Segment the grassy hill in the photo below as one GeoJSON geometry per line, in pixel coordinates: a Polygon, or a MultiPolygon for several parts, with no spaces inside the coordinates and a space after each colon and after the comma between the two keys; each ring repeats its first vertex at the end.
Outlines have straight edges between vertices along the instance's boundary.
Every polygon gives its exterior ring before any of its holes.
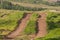
{"type": "Polygon", "coordinates": [[[52,3],[45,1],[40,2],[42,1],[40,0],[34,0],[33,2],[36,1],[36,2],[39,1],[39,3],[34,3],[30,3],[30,1],[32,2],[32,0],[29,0],[31,1],[27,0],[27,4],[26,2],[23,2],[26,0],[22,1],[21,3],[21,0],[5,0],[1,2],[0,0],[0,8],[5,9],[14,10],[18,10],[25,11],[23,10],[30,11],[35,11],[48,10],[50,9],[55,10],[60,10],[60,5],[59,7],[60,3],[60,2],[50,2],[52,3]]]}
{"type": "Polygon", "coordinates": [[[1,38],[5,36],[3,35],[6,35],[12,31],[17,27],[15,26],[19,24],[18,23],[17,24],[18,20],[22,19],[23,15],[26,11],[28,13],[32,13],[32,14],[29,21],[28,20],[28,24],[22,33],[22,36],[19,36],[14,39],[15,40],[30,40],[31,38],[27,35],[34,34],[37,32],[36,25],[36,21],[39,16],[38,13],[41,13],[46,12],[47,13],[47,17],[45,18],[47,18],[46,23],[47,21],[47,27],[48,33],[45,37],[41,38],[40,37],[35,39],[36,40],[60,40],[60,10],[59,12],[60,8],[60,1],[56,2],[55,2],[51,0],[50,1],[46,0],[3,0],[1,3],[1,0],[0,1],[0,40],[4,40],[1,38]],[[44,10],[45,10],[45,11],[44,12],[44,10]],[[53,13],[53,11],[54,11],[54,12],[53,13]]]}
{"type": "MultiPolygon", "coordinates": [[[[23,17],[24,11],[20,11],[16,10],[8,10],[0,9],[0,35],[7,35],[8,33],[14,30],[17,24],[17,21],[23,17]]],[[[47,11],[49,12],[45,11],[47,12],[47,17],[48,31],[48,35],[47,33],[46,37],[42,38],[38,38],[35,40],[42,40],[40,39],[45,40],[51,40],[56,39],[54,40],[59,40],[60,34],[60,13],[56,12],[51,12],[47,11]]],[[[24,32],[22,33],[23,37],[20,37],[20,36],[14,39],[17,40],[18,39],[19,40],[20,39],[27,40],[31,37],[28,37],[28,34],[32,34],[36,33],[36,27],[35,23],[36,25],[36,20],[39,15],[36,13],[41,13],[39,12],[33,12],[32,16],[31,17],[29,21],[27,26],[26,27],[24,32]],[[27,36],[24,36],[25,35],[27,36]]],[[[25,11],[26,12],[31,12],[33,11],[25,11]]],[[[43,11],[40,12],[43,13],[43,11]]],[[[0,37],[1,37],[2,36],[0,36],[0,37]]]]}

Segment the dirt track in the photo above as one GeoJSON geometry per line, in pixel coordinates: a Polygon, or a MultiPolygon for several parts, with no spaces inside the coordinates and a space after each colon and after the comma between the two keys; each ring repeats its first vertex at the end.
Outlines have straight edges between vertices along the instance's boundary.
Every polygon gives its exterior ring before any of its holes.
{"type": "Polygon", "coordinates": [[[45,36],[47,33],[47,28],[46,17],[46,13],[39,13],[40,16],[38,17],[37,22],[37,29],[38,29],[36,34],[30,35],[31,39],[32,40],[36,39],[34,38],[44,37],[45,37],[45,36]]]}
{"type": "MultiPolygon", "coordinates": [[[[30,35],[32,37],[31,40],[34,40],[34,38],[43,37],[47,34],[47,29],[46,18],[46,14],[44,13],[39,13],[40,17],[38,17],[37,22],[38,22],[37,26],[38,24],[37,29],[38,27],[38,32],[36,34],[30,35]]],[[[18,35],[22,35],[21,34],[24,30],[26,26],[29,19],[30,19],[31,13],[26,13],[28,14],[24,15],[23,19],[19,20],[18,23],[17,28],[12,32],[10,33],[5,37],[10,38],[14,38],[18,36],[18,35]]]]}
{"type": "Polygon", "coordinates": [[[22,22],[18,22],[20,23],[16,29],[5,37],[9,38],[14,38],[18,36],[19,34],[20,36],[20,34],[24,29],[26,26],[29,19],[31,15],[32,14],[28,13],[24,16],[26,17],[22,17],[24,18],[20,21],[22,22]]]}
{"type": "Polygon", "coordinates": [[[38,15],[42,16],[38,18],[38,30],[37,37],[44,37],[47,33],[47,29],[46,18],[46,14],[45,13],[41,13],[38,15]]]}

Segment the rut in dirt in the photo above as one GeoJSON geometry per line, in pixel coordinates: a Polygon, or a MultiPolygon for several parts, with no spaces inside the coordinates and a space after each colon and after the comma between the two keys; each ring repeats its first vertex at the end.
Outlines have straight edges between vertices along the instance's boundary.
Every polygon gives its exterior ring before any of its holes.
{"type": "Polygon", "coordinates": [[[39,13],[40,16],[37,21],[38,25],[37,23],[38,26],[38,30],[36,38],[37,37],[44,37],[47,33],[47,26],[46,17],[46,13],[39,13]]]}
{"type": "Polygon", "coordinates": [[[24,30],[30,18],[31,14],[32,13],[24,13],[23,18],[17,22],[19,23],[18,24],[15,30],[9,33],[6,37],[7,38],[12,39],[18,36],[19,35],[21,35],[20,32],[21,34],[24,30]]]}

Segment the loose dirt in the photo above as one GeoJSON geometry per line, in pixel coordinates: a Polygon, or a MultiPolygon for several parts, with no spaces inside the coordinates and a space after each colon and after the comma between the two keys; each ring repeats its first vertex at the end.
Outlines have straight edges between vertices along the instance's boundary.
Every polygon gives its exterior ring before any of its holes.
{"type": "Polygon", "coordinates": [[[44,37],[47,33],[47,28],[46,17],[46,13],[40,13],[39,15],[41,16],[39,17],[37,23],[38,21],[38,32],[36,37],[44,37]]]}

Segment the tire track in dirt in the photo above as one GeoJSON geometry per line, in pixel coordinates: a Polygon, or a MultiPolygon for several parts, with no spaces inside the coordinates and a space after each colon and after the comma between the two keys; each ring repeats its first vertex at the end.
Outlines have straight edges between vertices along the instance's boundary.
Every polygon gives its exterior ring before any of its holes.
{"type": "Polygon", "coordinates": [[[35,38],[44,37],[45,37],[45,36],[47,33],[47,28],[46,17],[47,16],[46,13],[39,13],[39,15],[36,21],[36,28],[37,32],[34,34],[29,36],[32,38],[29,40],[34,40],[35,38]]]}
{"type": "Polygon", "coordinates": [[[39,16],[37,23],[38,21],[38,30],[36,38],[37,37],[44,37],[47,33],[47,28],[46,17],[46,13],[39,13],[40,17],[39,16]]]}
{"type": "Polygon", "coordinates": [[[25,28],[29,19],[30,19],[31,13],[24,13],[24,15],[22,19],[18,21],[18,24],[15,30],[10,33],[6,36],[7,39],[11,39],[12,37],[12,39],[18,36],[19,34],[20,36],[21,31],[22,33],[25,28]]]}
{"type": "MultiPolygon", "coordinates": [[[[39,15],[40,15],[36,21],[37,22],[36,25],[37,26],[37,30],[36,34],[30,35],[29,35],[31,38],[31,40],[35,40],[34,39],[39,37],[43,37],[47,34],[47,30],[46,17],[46,13],[39,13],[39,15]]],[[[10,38],[14,38],[18,36],[22,31],[23,33],[23,31],[26,26],[29,19],[31,15],[30,13],[25,14],[27,13],[25,13],[22,19],[18,21],[18,24],[16,29],[5,37],[10,38]]]]}

